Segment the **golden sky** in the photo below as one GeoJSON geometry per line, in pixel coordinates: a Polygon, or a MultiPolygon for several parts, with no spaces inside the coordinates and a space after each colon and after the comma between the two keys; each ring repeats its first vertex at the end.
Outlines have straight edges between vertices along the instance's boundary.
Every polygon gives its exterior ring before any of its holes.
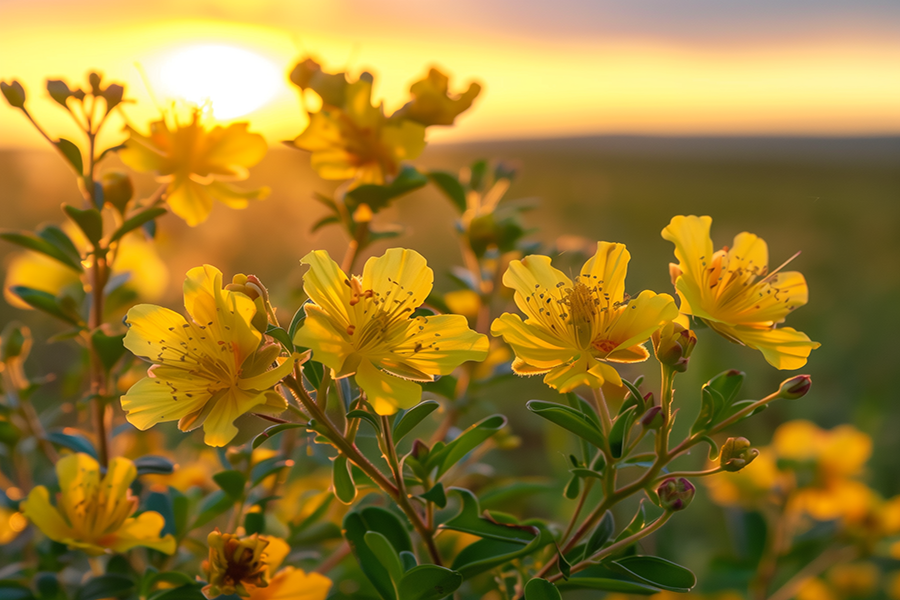
{"type": "MultiPolygon", "coordinates": [[[[42,85],[47,76],[79,83],[90,68],[126,84],[127,95],[137,102],[125,109],[130,121],[141,127],[157,114],[156,103],[208,92],[222,116],[248,120],[272,142],[295,137],[305,125],[295,92],[285,79],[295,60],[309,52],[330,68],[376,72],[376,94],[390,109],[399,105],[410,83],[435,64],[452,74],[457,89],[475,79],[485,86],[482,98],[454,129],[439,132],[434,139],[461,140],[627,133],[640,134],[749,134],[876,135],[900,133],[900,9],[880,0],[860,0],[853,8],[834,0],[758,1],[751,7],[712,0],[645,0],[638,9],[613,0],[489,0],[447,3],[383,0],[379,2],[283,0],[162,0],[135,5],[105,0],[0,0],[0,80],[19,79],[29,92],[31,109],[55,136],[70,133],[65,115],[54,107],[42,85]]],[[[38,146],[42,141],[17,111],[0,106],[0,147],[38,146]]]]}

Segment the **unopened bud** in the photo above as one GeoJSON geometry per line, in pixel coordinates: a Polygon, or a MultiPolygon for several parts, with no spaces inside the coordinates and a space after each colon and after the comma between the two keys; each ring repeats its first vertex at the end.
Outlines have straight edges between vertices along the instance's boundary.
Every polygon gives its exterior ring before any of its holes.
{"type": "Polygon", "coordinates": [[[103,191],[103,200],[114,207],[122,214],[125,212],[128,202],[132,199],[134,192],[132,181],[127,173],[120,171],[110,171],[103,174],[100,181],[103,191]]]}
{"type": "Polygon", "coordinates": [[[10,83],[0,82],[0,90],[10,105],[15,108],[23,108],[26,99],[26,95],[23,87],[18,81],[14,80],[10,83]]]}
{"type": "Polygon", "coordinates": [[[302,89],[308,88],[313,77],[317,74],[321,72],[321,66],[311,58],[308,58],[301,62],[294,67],[289,76],[290,81],[297,86],[302,89]]]}
{"type": "Polygon", "coordinates": [[[251,281],[249,277],[243,274],[234,274],[232,283],[226,285],[225,289],[230,291],[242,293],[247,296],[252,300],[255,300],[263,295],[259,285],[251,281]]]}
{"type": "Polygon", "coordinates": [[[640,422],[643,427],[647,429],[658,430],[665,424],[665,416],[662,412],[662,406],[653,406],[648,409],[642,417],[640,422]]]}
{"type": "Polygon", "coordinates": [[[91,87],[91,94],[94,96],[100,96],[102,92],[100,87],[101,79],[101,75],[95,72],[91,72],[88,77],[89,83],[91,87]]]}
{"type": "Polygon", "coordinates": [[[663,508],[668,510],[677,511],[682,510],[688,506],[694,497],[695,491],[695,487],[685,478],[670,478],[663,481],[657,490],[660,501],[663,508]]]}
{"type": "Polygon", "coordinates": [[[29,328],[14,322],[10,322],[5,326],[0,334],[0,361],[5,362],[9,362],[18,358],[22,360],[26,358],[30,351],[32,343],[32,337],[29,328]]]}
{"type": "Polygon", "coordinates": [[[670,322],[653,333],[651,337],[656,357],[660,363],[671,367],[678,372],[686,371],[688,364],[688,360],[697,342],[697,338],[693,331],[675,322],[670,322]]]}
{"type": "Polygon", "coordinates": [[[70,96],[72,96],[72,93],[67,84],[61,80],[48,80],[46,86],[49,94],[53,100],[68,110],[67,101],[70,96]]]}
{"type": "Polygon", "coordinates": [[[728,438],[722,447],[720,458],[720,465],[723,470],[730,472],[735,472],[739,471],[749,464],[759,455],[759,451],[751,446],[750,442],[746,438],[740,437],[738,438],[728,438]]]}
{"type": "Polygon", "coordinates": [[[797,399],[806,395],[811,387],[811,377],[808,375],[798,375],[783,382],[779,389],[779,397],[786,399],[797,399]]]}
{"type": "Polygon", "coordinates": [[[429,453],[429,449],[427,445],[420,439],[416,439],[413,444],[411,450],[411,456],[418,461],[424,461],[427,457],[429,453]]]}

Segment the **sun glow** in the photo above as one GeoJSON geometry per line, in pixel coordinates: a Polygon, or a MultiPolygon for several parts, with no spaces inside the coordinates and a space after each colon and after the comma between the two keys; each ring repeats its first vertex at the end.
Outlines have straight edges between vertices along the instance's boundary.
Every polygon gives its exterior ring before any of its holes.
{"type": "Polygon", "coordinates": [[[195,45],[178,49],[167,56],[160,65],[158,79],[160,100],[182,100],[210,109],[214,117],[220,120],[230,120],[250,113],[269,103],[283,84],[284,76],[281,69],[264,56],[235,46],[210,44],[206,45],[195,45]]]}

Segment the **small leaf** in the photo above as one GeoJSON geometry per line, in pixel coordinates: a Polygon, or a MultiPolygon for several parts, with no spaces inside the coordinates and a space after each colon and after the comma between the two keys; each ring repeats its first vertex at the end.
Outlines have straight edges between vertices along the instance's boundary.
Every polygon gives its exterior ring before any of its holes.
{"type": "Polygon", "coordinates": [[[126,352],[123,342],[125,335],[108,336],[101,330],[97,328],[91,336],[91,344],[99,357],[105,371],[108,373],[126,352]]]}
{"type": "Polygon", "coordinates": [[[584,559],[588,559],[601,549],[611,538],[615,530],[615,519],[612,511],[606,511],[586,544],[584,552],[584,559]]]}
{"type": "Polygon", "coordinates": [[[138,458],[133,461],[137,469],[139,475],[155,474],[162,475],[171,474],[174,470],[174,464],[168,459],[162,456],[146,455],[138,458]]]}
{"type": "Polygon", "coordinates": [[[60,80],[48,80],[46,86],[51,98],[69,111],[66,100],[71,96],[71,92],[66,83],[60,80]]]}
{"type": "Polygon", "coordinates": [[[141,211],[125,220],[123,224],[110,236],[110,243],[114,242],[118,240],[128,233],[134,230],[144,226],[152,222],[157,218],[167,213],[166,207],[152,207],[141,211]]]}
{"type": "Polygon", "coordinates": [[[292,340],[287,331],[279,327],[275,327],[270,324],[267,329],[266,334],[272,337],[282,345],[289,354],[293,352],[294,348],[292,340]]]}
{"type": "Polygon", "coordinates": [[[440,404],[433,400],[425,400],[407,411],[395,424],[393,428],[393,437],[395,444],[405,437],[409,433],[423,420],[435,410],[439,408],[440,404]]]}
{"type": "Polygon", "coordinates": [[[282,424],[278,424],[268,428],[264,431],[255,437],[252,444],[252,448],[255,449],[279,433],[286,430],[307,427],[307,425],[302,423],[284,423],[282,424]]]}
{"type": "Polygon", "coordinates": [[[247,480],[243,474],[235,470],[228,470],[217,473],[213,475],[213,479],[220,488],[235,502],[243,496],[247,480]]]}
{"type": "Polygon", "coordinates": [[[298,329],[301,327],[305,320],[306,316],[305,311],[305,302],[301,307],[297,309],[293,316],[288,329],[288,333],[292,341],[293,340],[298,329]]]}
{"type": "Polygon", "coordinates": [[[322,218],[315,223],[310,230],[311,233],[314,233],[320,229],[328,225],[333,224],[339,224],[341,221],[340,217],[336,215],[329,215],[322,218]]]}
{"type": "Polygon", "coordinates": [[[437,565],[426,564],[414,567],[404,574],[398,587],[398,595],[401,600],[441,600],[454,592],[462,585],[463,577],[460,573],[437,565]]]}
{"type": "Polygon", "coordinates": [[[600,449],[604,447],[604,438],[601,431],[585,414],[571,407],[555,403],[537,400],[531,400],[525,405],[530,411],[572,432],[600,449]]]}
{"type": "Polygon", "coordinates": [[[562,597],[558,589],[550,582],[545,579],[539,578],[532,578],[526,585],[524,591],[525,600],[562,600],[562,597]]]}
{"type": "Polygon", "coordinates": [[[462,503],[459,514],[442,524],[441,528],[454,530],[472,534],[481,537],[527,545],[540,535],[540,531],[535,527],[523,525],[512,525],[504,524],[480,516],[480,510],[477,497],[468,489],[453,487],[448,489],[461,497],[462,503]]]}
{"type": "Polygon", "coordinates": [[[396,553],[413,551],[409,534],[397,516],[385,509],[369,506],[361,510],[348,513],[343,520],[343,533],[363,572],[376,589],[381,597],[387,600],[398,600],[393,583],[386,568],[381,564],[377,557],[370,549],[365,540],[366,532],[373,531],[382,534],[390,543],[396,553]]]}
{"type": "Polygon", "coordinates": [[[383,534],[372,531],[367,531],[364,535],[364,541],[379,562],[386,570],[391,580],[395,586],[398,585],[404,573],[403,565],[397,552],[383,534]]]}
{"type": "Polygon", "coordinates": [[[369,411],[361,409],[355,409],[347,413],[346,417],[349,419],[362,419],[368,422],[373,427],[376,432],[381,432],[381,424],[378,418],[369,411]]]}
{"type": "Polygon", "coordinates": [[[352,503],[358,493],[348,465],[348,459],[346,455],[340,454],[333,462],[333,483],[336,497],[344,504],[348,505],[352,503]]]}
{"type": "Polygon", "coordinates": [[[46,255],[56,260],[79,273],[83,272],[83,268],[78,257],[70,253],[67,248],[65,251],[49,240],[35,235],[29,232],[7,232],[0,233],[0,238],[17,245],[46,255]]]}
{"type": "Polygon", "coordinates": [[[98,455],[92,444],[86,437],[70,428],[66,428],[65,432],[61,431],[57,431],[49,432],[46,436],[47,440],[56,445],[66,448],[75,452],[85,453],[97,459],[98,455]]]}
{"type": "Polygon", "coordinates": [[[461,573],[466,580],[514,560],[531,554],[546,545],[541,535],[537,535],[526,545],[516,542],[502,541],[497,539],[485,538],[466,546],[455,558],[451,568],[461,573]]]}
{"type": "Polygon", "coordinates": [[[619,559],[611,562],[610,566],[640,581],[664,590],[684,593],[690,591],[696,584],[696,578],[690,570],[675,563],[659,557],[651,556],[636,555],[619,559]]]}
{"type": "Polygon", "coordinates": [[[449,173],[438,171],[432,171],[427,173],[428,178],[438,187],[457,209],[460,214],[464,213],[467,209],[467,202],[465,190],[455,175],[449,173]]]}
{"type": "Polygon", "coordinates": [[[617,542],[625,539],[639,532],[644,526],[646,522],[646,511],[644,501],[641,500],[635,515],[627,527],[621,531],[615,540],[617,542]]]}
{"type": "Polygon", "coordinates": [[[613,458],[621,458],[628,441],[628,435],[632,428],[637,410],[637,406],[633,406],[617,417],[610,432],[609,440],[610,448],[613,458]]]}
{"type": "Polygon", "coordinates": [[[102,239],[103,233],[103,223],[100,211],[95,208],[84,209],[82,210],[67,204],[63,204],[63,210],[68,217],[79,227],[89,241],[95,245],[102,239]]]}
{"type": "Polygon", "coordinates": [[[507,422],[506,417],[501,415],[493,415],[482,420],[468,428],[455,439],[438,451],[432,451],[428,458],[428,469],[438,468],[436,478],[438,479],[460,460],[472,450],[498,432],[507,422]]]}
{"type": "Polygon", "coordinates": [[[569,499],[577,499],[580,493],[581,477],[576,473],[572,475],[572,476],[569,482],[566,486],[564,492],[564,496],[569,499]]]}
{"type": "Polygon", "coordinates": [[[432,502],[440,508],[446,508],[447,500],[443,485],[440,481],[428,491],[420,495],[420,497],[432,502]]]}
{"type": "Polygon", "coordinates": [[[60,227],[50,224],[42,227],[36,231],[38,237],[53,245],[67,256],[81,269],[81,252],[75,245],[71,239],[60,227]]]}
{"type": "Polygon", "coordinates": [[[198,508],[198,514],[190,529],[195,529],[204,525],[229,509],[234,506],[234,500],[227,494],[223,491],[217,490],[205,498],[198,508]]]}
{"type": "Polygon", "coordinates": [[[405,166],[390,184],[384,185],[367,184],[361,185],[346,193],[344,199],[348,211],[352,214],[360,204],[367,204],[372,211],[376,213],[387,206],[393,199],[425,186],[428,181],[427,177],[411,166],[405,166]]]}
{"type": "Polygon", "coordinates": [[[82,176],[83,174],[83,158],[80,149],[72,142],[64,138],[60,138],[55,144],[60,151],[75,171],[77,175],[82,176]]]}

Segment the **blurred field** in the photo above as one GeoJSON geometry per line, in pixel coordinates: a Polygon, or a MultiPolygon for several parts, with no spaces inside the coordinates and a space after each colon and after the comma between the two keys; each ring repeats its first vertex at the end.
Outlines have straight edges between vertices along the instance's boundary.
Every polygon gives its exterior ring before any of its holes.
{"type": "MultiPolygon", "coordinates": [[[[549,244],[564,234],[626,243],[633,255],[627,290],[671,291],[667,267],[673,248],[658,235],[673,214],[709,214],[714,218],[713,237],[717,246],[728,245],[735,234],[747,229],[768,240],[772,268],[800,249],[802,253],[792,266],[806,275],[810,286],[810,304],[793,314],[789,323],[823,344],[804,370],[814,377],[813,393],[792,404],[783,402],[737,430],[761,446],[768,441],[777,422],[803,416],[829,427],[848,420],[876,438],[872,482],[884,495],[900,493],[900,483],[895,476],[900,454],[900,405],[895,381],[900,333],[900,139],[660,138],[604,137],[431,146],[418,165],[453,171],[477,158],[511,159],[522,169],[509,197],[539,197],[542,204],[528,216],[534,240],[549,244]]],[[[308,233],[323,211],[310,195],[331,188],[311,171],[304,153],[275,148],[252,174],[249,185],[270,185],[274,193],[266,200],[238,213],[217,205],[210,222],[192,231],[172,215],[162,220],[160,237],[163,256],[171,267],[167,305],[179,309],[181,279],[186,269],[209,261],[228,274],[238,271],[259,274],[289,315],[297,307],[301,273],[297,260],[312,248],[324,248],[340,258],[347,242],[335,228],[308,233]]],[[[41,221],[58,220],[60,202],[79,203],[80,197],[62,161],[49,152],[0,152],[0,227],[32,228],[41,221]]],[[[379,221],[408,223],[407,233],[392,243],[421,250],[437,272],[439,289],[450,290],[446,268],[460,261],[454,238],[453,210],[435,191],[429,188],[404,198],[379,221]]],[[[683,429],[696,414],[699,384],[718,372],[735,366],[748,372],[747,397],[769,393],[786,375],[770,368],[757,354],[702,331],[692,370],[680,379],[683,429]]],[[[540,427],[520,408],[528,398],[548,394],[535,380],[513,382],[486,394],[478,411],[503,410],[527,444],[513,465],[497,459],[506,472],[536,472],[524,458],[554,463],[561,457],[538,444],[540,427]]],[[[44,374],[72,357],[65,347],[38,342],[30,371],[44,374]]],[[[18,319],[32,325],[38,340],[53,333],[52,325],[2,304],[0,322],[18,319]]],[[[141,192],[148,194],[157,186],[150,178],[138,179],[141,192]]],[[[686,531],[695,518],[682,520],[672,532],[686,531]]],[[[387,242],[373,250],[380,254],[387,242]]]]}

